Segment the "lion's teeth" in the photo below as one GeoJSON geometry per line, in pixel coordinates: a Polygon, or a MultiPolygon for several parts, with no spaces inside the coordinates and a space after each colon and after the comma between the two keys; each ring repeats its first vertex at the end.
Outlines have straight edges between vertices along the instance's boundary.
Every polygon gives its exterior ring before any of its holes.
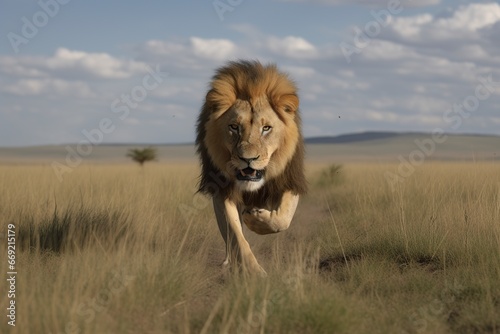
{"type": "Polygon", "coordinates": [[[257,173],[257,170],[253,170],[251,173],[247,173],[243,171],[245,170],[241,170],[239,171],[242,176],[248,176],[255,177],[257,173]]]}

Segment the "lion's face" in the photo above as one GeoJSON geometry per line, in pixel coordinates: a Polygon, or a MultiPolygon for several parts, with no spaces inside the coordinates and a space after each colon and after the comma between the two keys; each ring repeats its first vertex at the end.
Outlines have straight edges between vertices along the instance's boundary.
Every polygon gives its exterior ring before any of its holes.
{"type": "Polygon", "coordinates": [[[300,132],[299,102],[296,86],[286,73],[280,72],[273,64],[265,66],[255,61],[230,62],[225,66],[218,69],[210,84],[197,124],[197,151],[201,156],[202,172],[200,183],[200,191],[214,195],[219,188],[224,196],[245,191],[256,191],[267,183],[276,192],[276,187],[281,185],[288,190],[294,190],[297,194],[306,192],[306,184],[303,172],[303,144],[300,132]],[[236,185],[236,189],[221,184],[221,173],[225,177],[224,184],[236,185]],[[227,179],[232,182],[226,183],[227,179]]]}
{"type": "Polygon", "coordinates": [[[205,144],[214,163],[226,176],[234,181],[241,191],[254,191],[263,186],[266,181],[282,173],[294,153],[299,137],[299,131],[294,118],[296,105],[298,101],[295,95],[282,98],[280,103],[270,103],[267,96],[263,96],[249,100],[236,99],[234,103],[225,111],[214,113],[206,125],[206,133],[205,144]]]}

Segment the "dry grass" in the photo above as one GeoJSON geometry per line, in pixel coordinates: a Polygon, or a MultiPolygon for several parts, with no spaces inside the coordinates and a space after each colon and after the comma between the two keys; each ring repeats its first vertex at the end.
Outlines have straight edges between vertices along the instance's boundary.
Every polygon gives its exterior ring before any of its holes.
{"type": "MultiPolygon", "coordinates": [[[[395,165],[353,164],[338,169],[319,165],[307,166],[312,188],[309,195],[302,200],[292,227],[283,233],[262,237],[245,231],[259,259],[270,275],[264,280],[222,272],[219,266],[224,257],[224,247],[213,216],[210,201],[194,193],[198,168],[192,164],[151,164],[142,169],[132,165],[87,165],[74,170],[61,184],[48,166],[0,166],[0,207],[1,233],[5,233],[7,223],[15,223],[17,234],[17,320],[15,329],[8,326],[5,319],[0,324],[0,332],[25,333],[391,333],[500,332],[500,168],[498,164],[456,164],[430,163],[418,168],[414,174],[393,190],[385,180],[384,173],[395,169],[395,165]]],[[[7,269],[6,256],[1,256],[0,266],[7,269]]],[[[5,310],[7,299],[2,294],[0,307],[5,310]]]]}

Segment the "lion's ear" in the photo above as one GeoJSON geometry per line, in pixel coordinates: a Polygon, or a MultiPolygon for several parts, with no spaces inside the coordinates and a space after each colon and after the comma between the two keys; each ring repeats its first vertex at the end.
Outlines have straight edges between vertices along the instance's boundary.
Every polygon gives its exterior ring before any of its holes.
{"type": "Polygon", "coordinates": [[[297,111],[299,104],[299,99],[297,95],[293,94],[286,94],[280,96],[276,104],[278,108],[282,110],[287,113],[294,113],[297,111]]]}
{"type": "Polygon", "coordinates": [[[234,102],[234,97],[230,94],[225,95],[215,89],[211,89],[207,94],[205,100],[209,110],[213,112],[217,112],[218,113],[223,112],[230,108],[234,102]]]}

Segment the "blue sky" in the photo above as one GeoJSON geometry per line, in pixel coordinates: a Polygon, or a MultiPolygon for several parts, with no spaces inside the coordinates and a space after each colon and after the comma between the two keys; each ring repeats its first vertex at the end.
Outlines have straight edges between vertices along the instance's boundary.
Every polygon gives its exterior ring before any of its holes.
{"type": "Polygon", "coordinates": [[[111,119],[113,129],[99,137],[99,142],[177,143],[193,141],[196,118],[212,71],[228,60],[247,58],[276,63],[298,82],[305,136],[320,136],[362,131],[432,131],[440,127],[448,132],[500,134],[500,14],[500,5],[494,1],[401,0],[393,12],[387,0],[284,0],[264,1],[232,0],[167,2],[163,1],[3,0],[0,7],[0,146],[13,146],[74,143],[87,139],[84,134],[97,130],[102,119],[111,119]],[[145,90],[142,83],[149,74],[147,68],[168,72],[154,88],[145,90]],[[137,99],[124,115],[116,112],[117,107],[126,105],[121,98],[134,92],[137,99]],[[216,5],[228,8],[223,14],[217,13],[216,5]],[[481,88],[488,80],[493,83],[481,88]],[[37,31],[29,30],[31,24],[37,31]]]}

